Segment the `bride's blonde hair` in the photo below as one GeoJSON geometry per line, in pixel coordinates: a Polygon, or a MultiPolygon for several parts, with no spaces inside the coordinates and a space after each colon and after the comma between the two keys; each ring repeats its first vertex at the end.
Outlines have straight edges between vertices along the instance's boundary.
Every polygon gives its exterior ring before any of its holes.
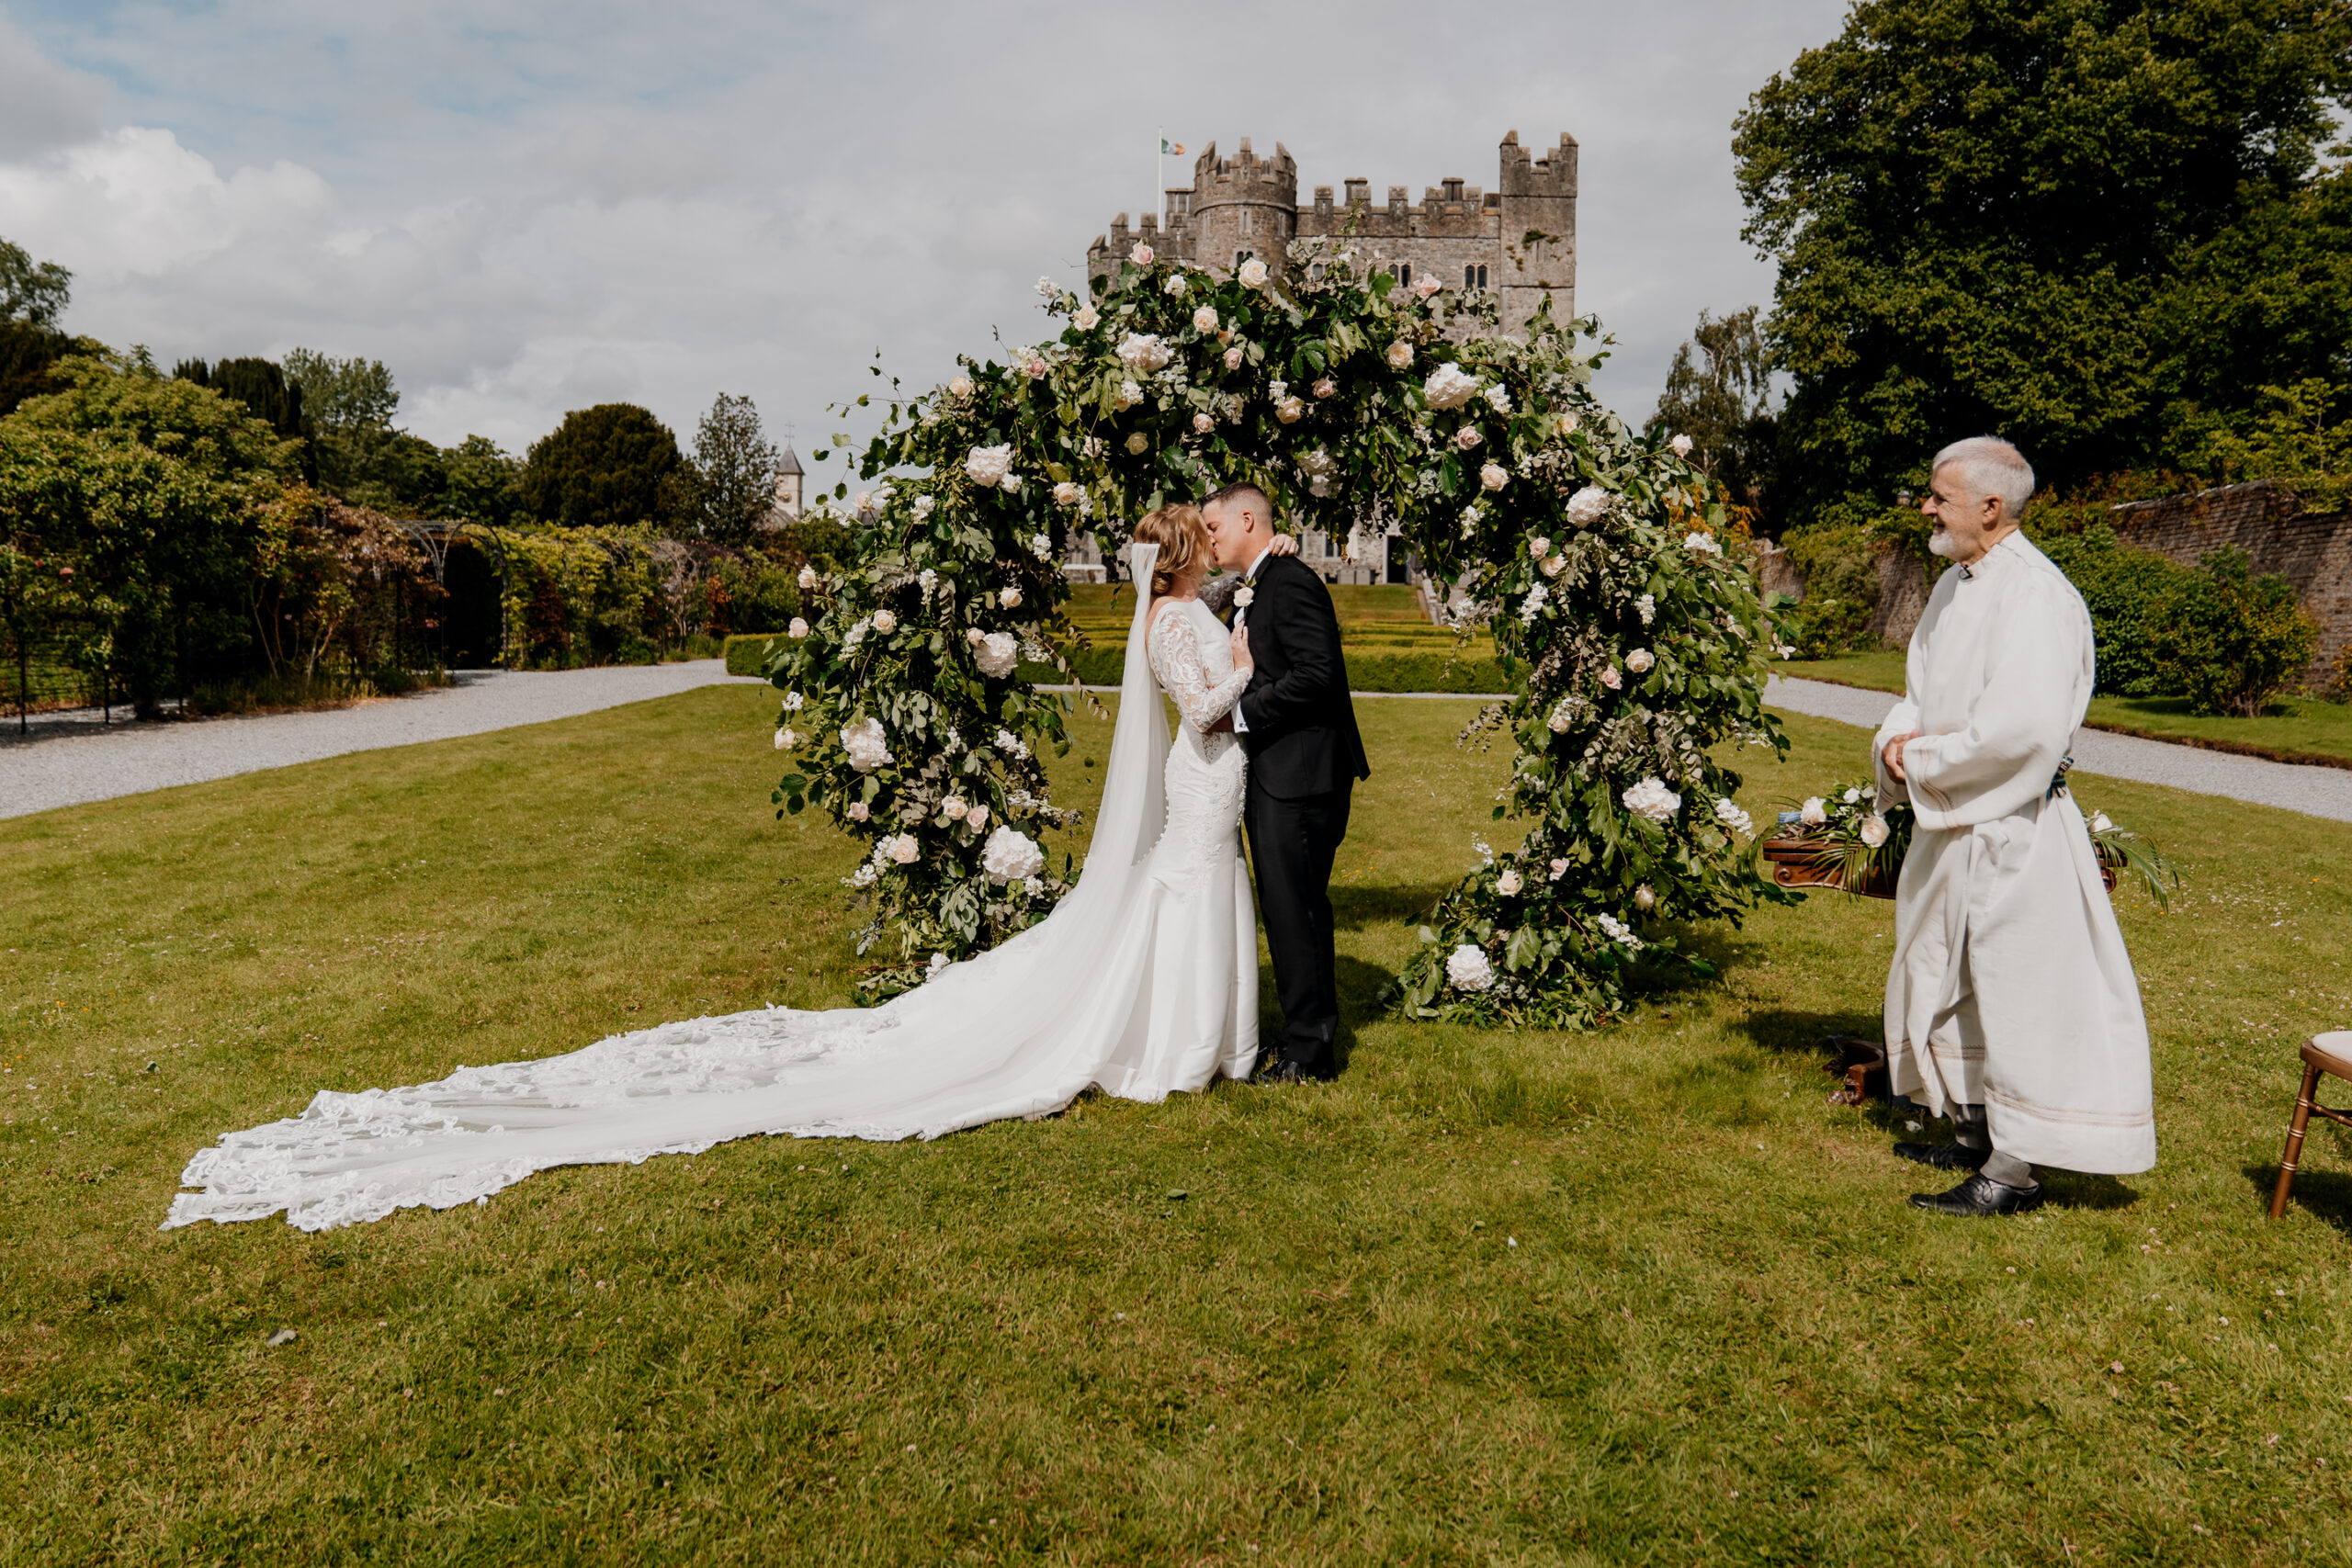
{"type": "Polygon", "coordinates": [[[1159,546],[1159,552],[1151,575],[1151,592],[1154,597],[1169,594],[1177,580],[1189,574],[1193,566],[1211,553],[1212,542],[1200,507],[1190,503],[1177,503],[1156,510],[1138,522],[1132,535],[1136,542],[1159,546]]]}

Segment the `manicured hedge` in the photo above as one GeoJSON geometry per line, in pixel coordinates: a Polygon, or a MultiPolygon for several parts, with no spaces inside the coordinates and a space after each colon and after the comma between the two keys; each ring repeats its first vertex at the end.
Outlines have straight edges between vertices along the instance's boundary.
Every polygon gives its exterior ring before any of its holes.
{"type": "MultiPolygon", "coordinates": [[[[1497,695],[1511,689],[1498,662],[1489,659],[1450,660],[1445,653],[1402,653],[1363,651],[1348,653],[1348,668],[1353,690],[1374,693],[1438,692],[1497,695]]],[[[1125,649],[1117,645],[1101,646],[1071,654],[1071,666],[1085,685],[1117,686],[1123,678],[1125,649]]],[[[759,676],[764,673],[765,646],[780,633],[730,636],[726,644],[727,669],[730,674],[759,676]]],[[[1024,662],[1019,671],[1023,678],[1037,683],[1060,683],[1064,677],[1049,666],[1024,662]]]]}
{"type": "Polygon", "coordinates": [[[767,645],[781,638],[780,633],[730,635],[724,644],[727,672],[733,675],[763,676],[766,673],[767,645]]]}

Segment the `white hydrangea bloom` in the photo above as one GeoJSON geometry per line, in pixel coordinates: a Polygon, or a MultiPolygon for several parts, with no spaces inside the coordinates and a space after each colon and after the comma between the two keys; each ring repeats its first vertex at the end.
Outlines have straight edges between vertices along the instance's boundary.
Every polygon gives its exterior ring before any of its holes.
{"type": "Polygon", "coordinates": [[[1615,499],[1611,492],[1600,485],[1588,485],[1579,490],[1571,499],[1566,508],[1566,514],[1570,521],[1578,526],[1588,526],[1596,522],[1607,513],[1615,499]]]}
{"type": "Polygon", "coordinates": [[[1808,797],[1803,802],[1800,811],[1800,819],[1805,826],[1821,826],[1826,823],[1826,801],[1821,797],[1808,797]]]}
{"type": "Polygon", "coordinates": [[[928,493],[918,495],[912,504],[912,510],[917,519],[927,518],[934,510],[936,503],[935,497],[928,493]]]}
{"type": "Polygon", "coordinates": [[[1518,615],[1523,625],[1531,626],[1542,612],[1550,596],[1548,585],[1538,583],[1532,588],[1520,604],[1518,615]]]}
{"type": "Polygon", "coordinates": [[[1623,946],[1630,952],[1639,952],[1645,944],[1629,927],[1611,915],[1604,913],[1597,916],[1597,923],[1611,940],[1623,946]]]}
{"type": "Polygon", "coordinates": [[[1142,402],[1144,395],[1140,387],[1135,380],[1123,380],[1114,396],[1114,403],[1117,409],[1123,411],[1142,402]]]}
{"type": "Polygon", "coordinates": [[[856,772],[868,773],[890,761],[891,756],[884,729],[877,718],[866,717],[842,728],[840,737],[851,764],[856,772]]]}
{"type": "Polygon", "coordinates": [[[1040,275],[1034,287],[1035,291],[1042,299],[1052,299],[1057,298],[1061,290],[1050,276],[1040,275]]]}
{"type": "Polygon", "coordinates": [[[1498,384],[1487,389],[1482,396],[1497,412],[1508,415],[1512,412],[1512,403],[1508,387],[1498,384]]]}
{"type": "Polygon", "coordinates": [[[798,712],[805,706],[805,697],[799,691],[794,690],[786,693],[781,705],[786,712],[798,712]]]}
{"type": "Polygon", "coordinates": [[[1682,797],[1668,788],[1660,778],[1650,776],[1625,789],[1621,795],[1622,804],[1629,810],[1656,823],[1663,824],[1679,811],[1682,797]]]}
{"type": "Polygon", "coordinates": [[[1033,536],[1031,543],[1033,554],[1038,560],[1046,560],[1050,558],[1053,553],[1053,542],[1049,534],[1040,533],[1033,536]]]}
{"type": "Polygon", "coordinates": [[[1636,608],[1643,626],[1646,627],[1653,624],[1657,608],[1655,595],[1645,592],[1636,602],[1636,608]]]}
{"type": "Polygon", "coordinates": [[[1024,760],[1029,754],[1029,748],[1008,729],[1000,728],[995,736],[993,744],[998,750],[1009,756],[1024,760]]]}
{"type": "Polygon", "coordinates": [[[1445,962],[1448,980],[1458,989],[1466,992],[1482,992],[1491,988],[1496,979],[1492,966],[1485,953],[1476,946],[1465,943],[1456,947],[1445,962]]]}
{"type": "Polygon", "coordinates": [[[1478,384],[1476,378],[1464,373],[1457,362],[1446,362],[1430,374],[1424,384],[1424,397],[1430,407],[1442,411],[1460,408],[1478,392],[1478,384]]]}
{"type": "Polygon", "coordinates": [[[990,679],[1001,679],[1010,675],[1017,665],[1018,639],[1012,633],[1000,631],[987,634],[975,648],[974,658],[982,673],[990,679]]]}
{"type": "Polygon", "coordinates": [[[1719,823],[1744,838],[1753,835],[1752,818],[1747,813],[1728,798],[1718,798],[1714,805],[1714,815],[1719,823]]]}
{"type": "Polygon", "coordinates": [[[1024,879],[1037,874],[1044,867],[1044,853],[1035,840],[1010,826],[999,826],[990,836],[983,851],[983,865],[992,879],[1000,884],[1024,879]]]}

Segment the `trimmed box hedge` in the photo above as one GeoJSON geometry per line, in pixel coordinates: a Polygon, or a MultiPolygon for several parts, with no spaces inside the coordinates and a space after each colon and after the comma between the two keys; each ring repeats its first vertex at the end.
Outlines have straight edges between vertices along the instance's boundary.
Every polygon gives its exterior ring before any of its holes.
{"type": "MultiPolygon", "coordinates": [[[[1390,652],[1350,651],[1346,659],[1352,690],[1370,693],[1452,693],[1466,694],[1502,694],[1511,689],[1498,661],[1481,658],[1452,660],[1443,652],[1390,652]]],[[[1118,686],[1124,675],[1125,647],[1122,643],[1072,652],[1070,665],[1084,685],[1118,686]]],[[[766,646],[782,634],[748,634],[730,637],[726,643],[727,667],[729,674],[757,676],[765,674],[766,646]]],[[[1023,661],[1019,670],[1021,677],[1035,683],[1059,684],[1064,677],[1050,666],[1023,661]]]]}

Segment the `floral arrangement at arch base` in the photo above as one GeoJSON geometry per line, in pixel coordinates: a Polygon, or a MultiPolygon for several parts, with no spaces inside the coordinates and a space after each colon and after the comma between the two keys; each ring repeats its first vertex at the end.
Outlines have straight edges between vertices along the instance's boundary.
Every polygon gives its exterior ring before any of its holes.
{"type": "Polygon", "coordinates": [[[1760,874],[1731,758],[1744,741],[1780,755],[1787,744],[1761,701],[1770,632],[1748,568],[1725,549],[1726,515],[1686,458],[1688,441],[1638,438],[1590,395],[1597,327],[1539,313],[1521,338],[1496,333],[1492,296],[1397,284],[1336,242],[1295,255],[1286,276],[1252,262],[1229,276],[1159,261],[1144,246],[1084,298],[1039,280],[1056,331],[1038,343],[966,358],[945,385],[903,398],[893,381],[881,431],[860,452],[854,553],[843,570],[803,581],[809,612],[779,644],[768,671],[783,695],[776,741],[793,759],[774,796],[781,813],[817,806],[868,850],[851,884],[874,908],[860,944],[884,954],[866,988],[886,996],[1041,919],[1067,887],[1045,864],[1039,837],[1072,818],[1049,800],[1037,749],[1067,750],[1068,698],[1016,681],[1022,660],[1070,667],[1062,552],[1074,534],[1093,532],[1109,553],[1146,511],[1242,479],[1263,487],[1290,525],[1351,537],[1363,519],[1391,517],[1430,575],[1454,582],[1463,623],[1487,622],[1517,690],[1465,731],[1464,740],[1510,740],[1515,761],[1493,814],[1524,827],[1518,848],[1484,857],[1428,916],[1397,993],[1413,1016],[1585,1026],[1621,1011],[1644,972],[1706,970],[1678,932],[1787,897],[1760,874]]]}

